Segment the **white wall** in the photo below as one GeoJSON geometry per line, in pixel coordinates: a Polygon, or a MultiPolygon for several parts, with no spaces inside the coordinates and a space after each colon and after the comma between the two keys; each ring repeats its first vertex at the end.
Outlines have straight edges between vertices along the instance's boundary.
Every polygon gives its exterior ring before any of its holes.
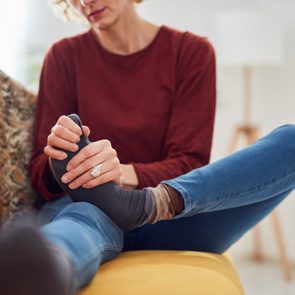
{"type": "MultiPolygon", "coordinates": [[[[258,69],[254,71],[253,80],[253,105],[254,109],[253,116],[254,121],[261,127],[261,135],[265,134],[278,125],[286,123],[295,123],[295,101],[294,97],[295,89],[295,0],[289,0],[221,0],[183,0],[179,1],[173,0],[147,0],[137,8],[144,17],[159,24],[163,23],[184,30],[189,30],[197,34],[208,36],[214,45],[215,39],[215,20],[218,14],[224,11],[234,9],[255,8],[263,10],[273,14],[283,22],[285,37],[285,62],[282,67],[270,69],[258,69]]],[[[218,67],[218,101],[212,161],[226,155],[230,137],[232,133],[234,124],[241,122],[242,81],[240,69],[227,69],[218,67]]],[[[52,16],[45,0],[23,0],[26,4],[29,11],[27,21],[18,19],[24,23],[19,23],[18,27],[23,29],[25,44],[19,45],[41,46],[45,48],[54,41],[64,36],[70,35],[83,29],[77,25],[67,25],[52,16]]],[[[295,260],[295,238],[292,231],[295,226],[294,212],[295,208],[295,193],[280,206],[279,210],[288,251],[294,262],[295,260]]],[[[277,251],[268,217],[262,224],[263,238],[266,254],[277,258],[277,251]]],[[[249,253],[251,249],[251,235],[248,235],[234,247],[234,251],[239,254],[249,253]]],[[[0,62],[0,67],[5,69],[3,61],[9,56],[10,49],[6,46],[6,50],[2,48],[0,62]]],[[[5,13],[3,9],[8,8],[0,4],[1,14],[5,13]]],[[[4,27],[0,26],[0,36],[3,37],[4,27]]]]}
{"type": "Polygon", "coordinates": [[[18,3],[14,2],[12,3],[8,1],[4,1],[0,5],[0,36],[1,40],[0,51],[0,68],[8,72],[12,75],[16,75],[17,62],[15,57],[23,50],[22,43],[23,45],[23,39],[24,34],[23,25],[26,21],[26,16],[27,12],[26,7],[24,2],[18,3]],[[15,19],[17,19],[20,25],[20,27],[15,24],[15,19]],[[13,11],[14,18],[11,17],[11,11],[13,11]]]}
{"type": "Polygon", "coordinates": [[[0,53],[0,68],[7,73],[26,85],[27,80],[24,74],[28,61],[28,51],[33,50],[37,50],[42,53],[37,53],[34,62],[42,62],[45,51],[52,43],[66,36],[70,36],[78,32],[83,31],[85,26],[73,23],[66,23],[55,16],[49,4],[51,0],[23,0],[19,1],[6,1],[0,2],[0,36],[1,40],[0,53]]]}

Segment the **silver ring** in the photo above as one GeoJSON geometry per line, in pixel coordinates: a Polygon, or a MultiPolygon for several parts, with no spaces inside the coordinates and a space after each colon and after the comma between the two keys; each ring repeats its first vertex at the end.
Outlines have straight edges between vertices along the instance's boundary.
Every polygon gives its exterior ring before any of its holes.
{"type": "Polygon", "coordinates": [[[90,173],[93,177],[97,177],[101,174],[101,170],[102,164],[98,164],[94,166],[93,165],[92,171],[90,173]]]}

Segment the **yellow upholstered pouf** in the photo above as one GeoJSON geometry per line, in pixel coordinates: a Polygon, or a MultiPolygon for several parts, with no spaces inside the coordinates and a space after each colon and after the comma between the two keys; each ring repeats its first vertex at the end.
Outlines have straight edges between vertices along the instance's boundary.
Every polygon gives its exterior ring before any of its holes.
{"type": "Polygon", "coordinates": [[[149,294],[186,295],[194,294],[205,295],[209,294],[220,295],[240,295],[244,294],[239,278],[228,256],[201,252],[185,251],[157,251],[137,251],[123,252],[115,259],[102,265],[96,276],[88,287],[81,291],[80,295],[145,295],[149,294]]]}

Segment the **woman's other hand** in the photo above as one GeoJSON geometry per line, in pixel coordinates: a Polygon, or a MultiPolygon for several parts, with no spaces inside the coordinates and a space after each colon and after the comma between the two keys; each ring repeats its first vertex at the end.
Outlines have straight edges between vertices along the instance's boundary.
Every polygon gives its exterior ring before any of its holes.
{"type": "Polygon", "coordinates": [[[62,182],[67,183],[71,189],[75,189],[79,187],[88,188],[86,189],[92,188],[110,181],[119,182],[121,171],[120,162],[117,156],[117,152],[112,146],[110,140],[98,140],[90,143],[85,147],[75,156],[68,162],[66,169],[68,172],[64,174],[62,178],[62,182]],[[96,177],[92,176],[91,173],[92,170],[95,165],[101,165],[100,174],[96,177]]]}
{"type": "MultiPolygon", "coordinates": [[[[57,122],[52,128],[50,133],[47,138],[47,144],[44,149],[44,153],[49,157],[58,160],[63,160],[67,157],[66,153],[55,148],[60,148],[69,151],[74,152],[78,150],[78,143],[82,134],[81,128],[76,124],[67,116],[62,115],[57,122]]],[[[84,134],[88,137],[90,133],[90,129],[86,126],[82,126],[84,134]]]]}

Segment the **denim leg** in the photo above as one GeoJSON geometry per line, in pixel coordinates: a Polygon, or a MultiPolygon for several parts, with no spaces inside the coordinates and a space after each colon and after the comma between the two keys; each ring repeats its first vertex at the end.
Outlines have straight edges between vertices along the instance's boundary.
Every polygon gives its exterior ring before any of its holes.
{"type": "Polygon", "coordinates": [[[229,156],[198,169],[194,170],[179,177],[169,180],[163,182],[173,187],[181,193],[184,199],[185,205],[185,209],[175,219],[194,215],[194,214],[210,212],[222,210],[254,204],[272,198],[295,188],[295,125],[288,124],[278,127],[252,145],[229,156]]]}
{"type": "Polygon", "coordinates": [[[42,206],[38,212],[37,219],[37,225],[40,227],[46,224],[51,222],[58,213],[69,204],[73,203],[73,201],[66,194],[65,196],[58,199],[54,201],[48,202],[47,202],[42,206]]]}
{"type": "Polygon", "coordinates": [[[193,216],[159,222],[153,225],[145,225],[142,227],[131,231],[127,231],[124,237],[124,251],[137,250],[184,250],[201,251],[217,253],[223,253],[249,230],[253,227],[266,216],[281,202],[289,195],[291,191],[287,191],[277,196],[263,201],[248,205],[234,208],[197,214],[193,216]]]}
{"type": "Polygon", "coordinates": [[[45,239],[65,252],[74,266],[76,288],[78,289],[88,284],[97,271],[100,264],[114,258],[121,252],[123,243],[123,233],[113,221],[98,208],[86,202],[73,202],[67,197],[55,202],[47,203],[41,210],[39,216],[40,223],[46,221],[50,222],[44,225],[40,228],[41,233],[45,239]]]}

